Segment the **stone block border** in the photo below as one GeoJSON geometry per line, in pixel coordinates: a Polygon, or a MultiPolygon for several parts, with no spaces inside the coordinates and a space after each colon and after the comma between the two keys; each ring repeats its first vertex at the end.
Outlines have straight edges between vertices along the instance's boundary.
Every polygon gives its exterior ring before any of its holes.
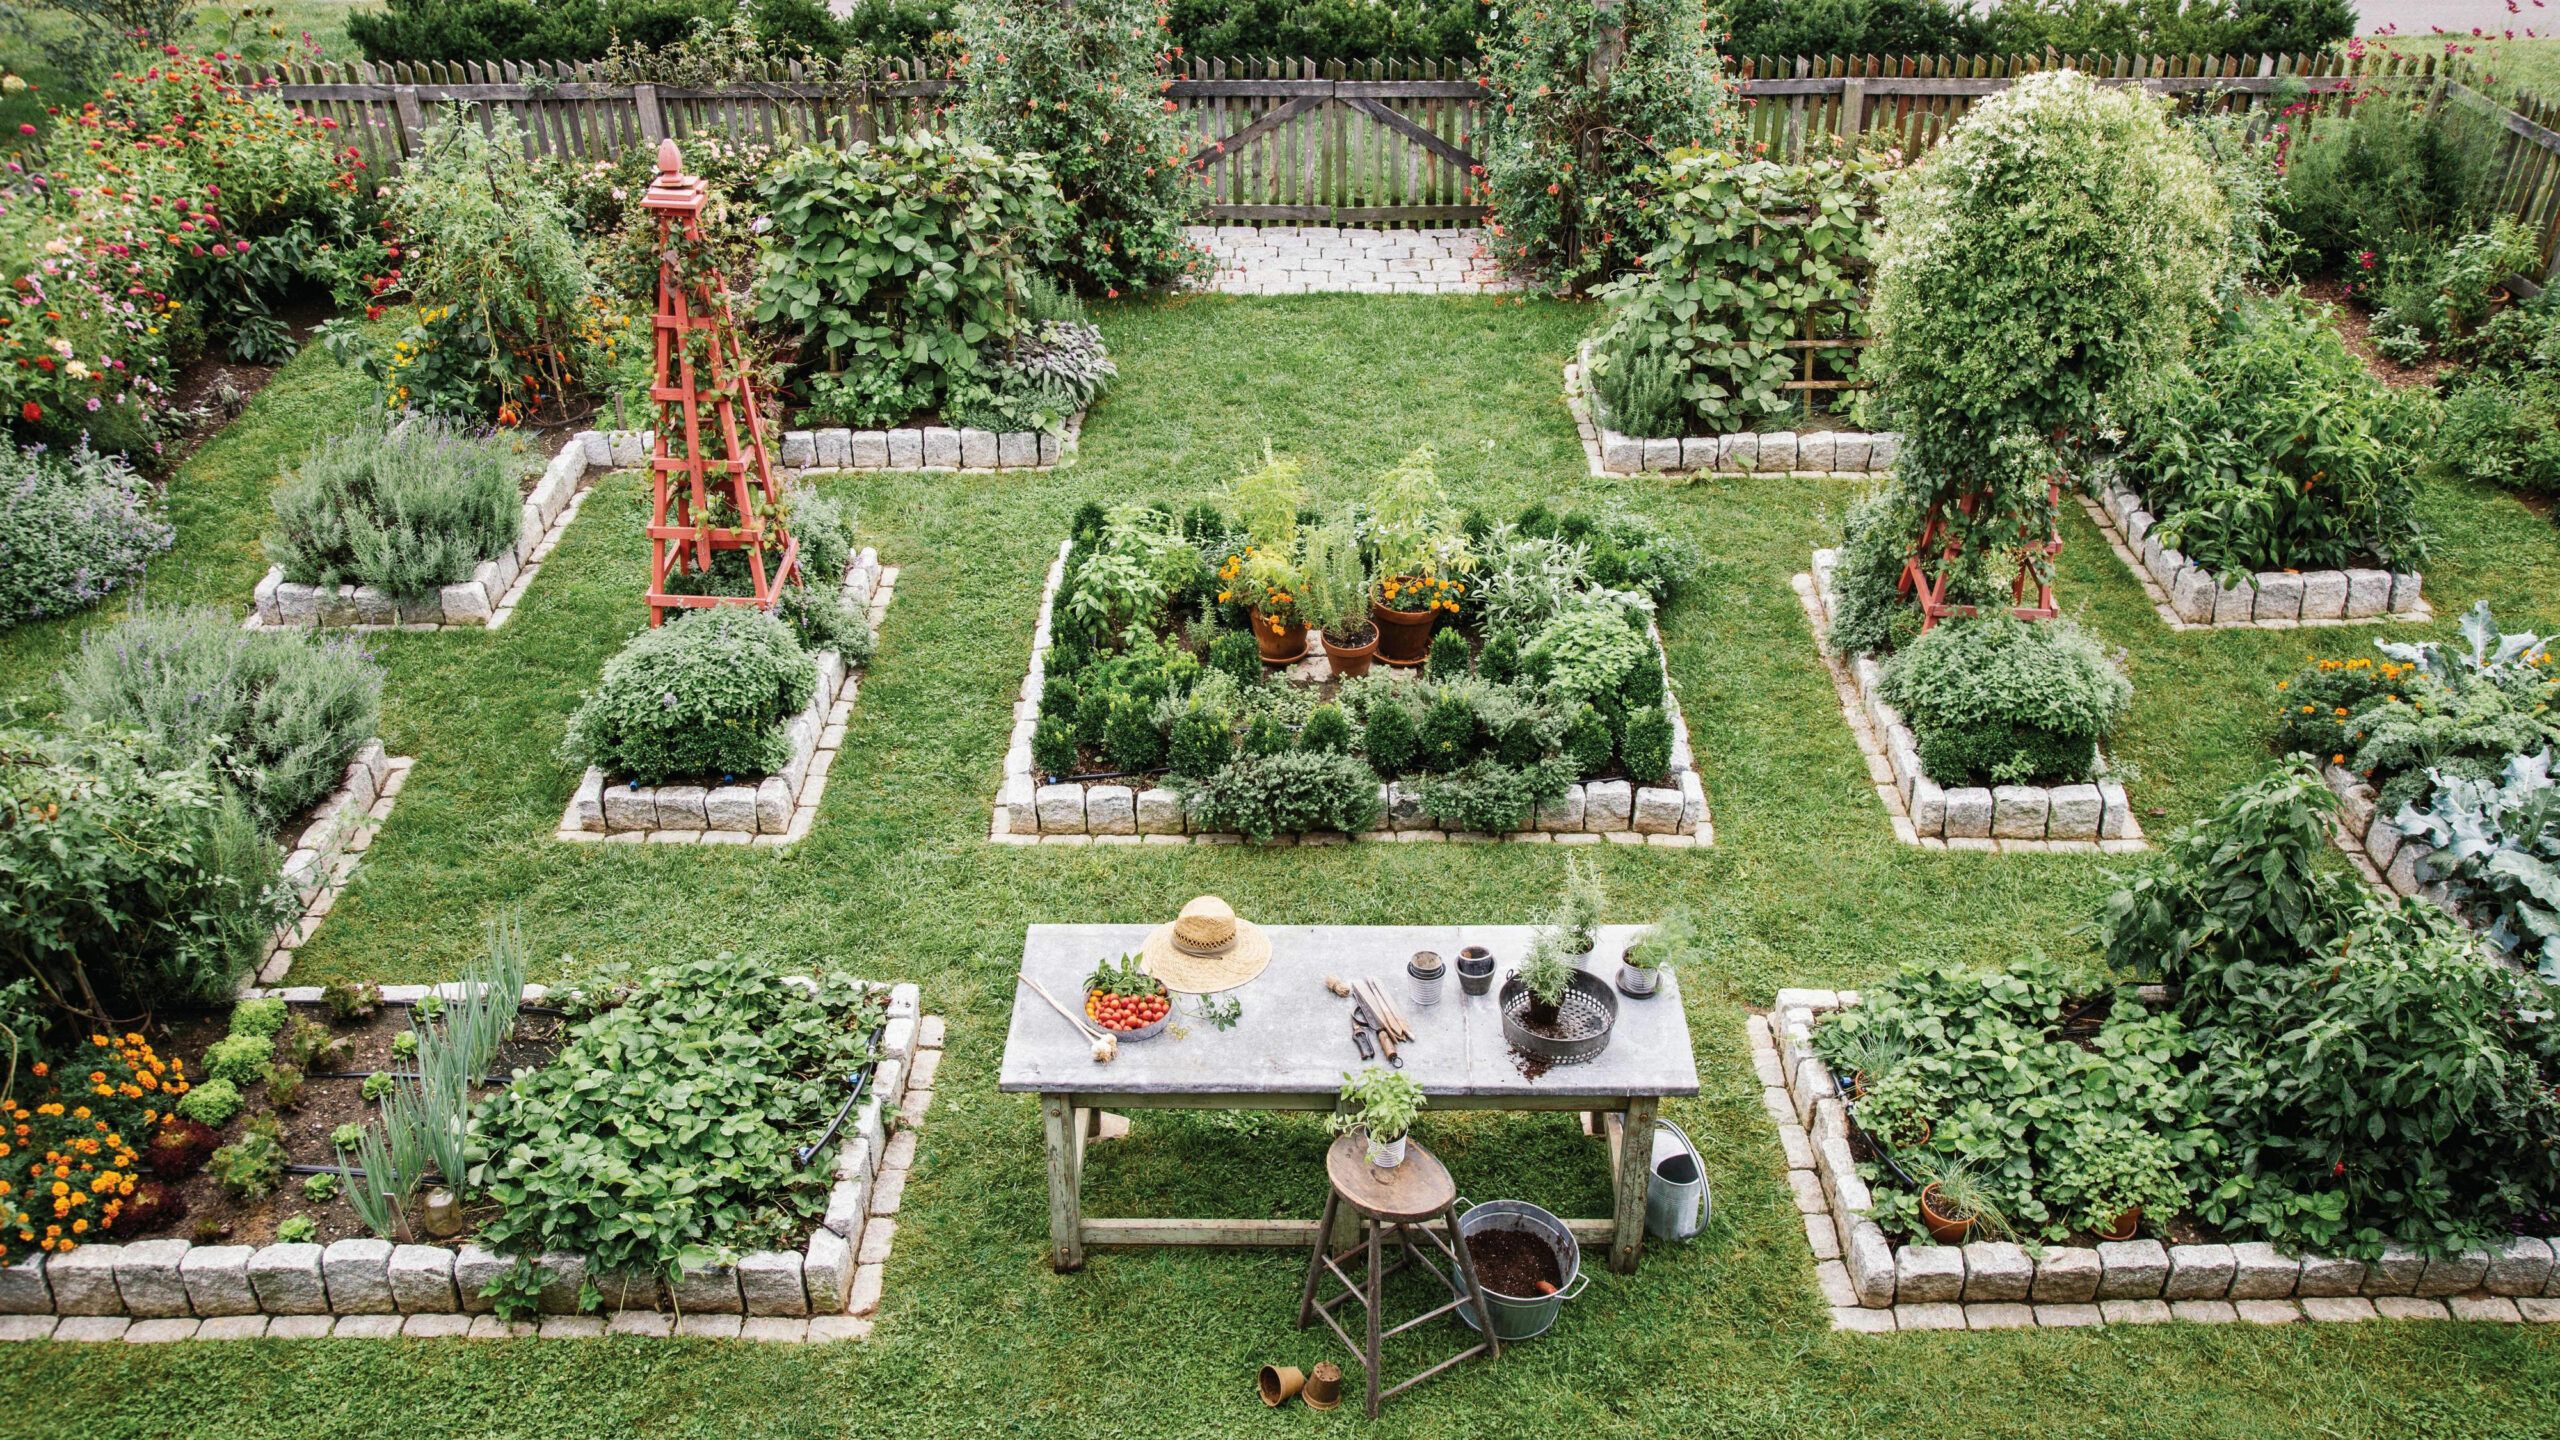
{"type": "Polygon", "coordinates": [[[595,476],[607,470],[645,464],[652,444],[651,431],[583,431],[565,440],[524,502],[518,541],[512,550],[478,566],[470,579],[432,594],[403,601],[370,586],[317,587],[284,582],[282,566],[271,567],[254,591],[252,612],[243,628],[327,628],[361,630],[497,630],[509,620],[541,567],[576,515],[595,476]]]}
{"type": "Polygon", "coordinates": [[[2185,1322],[2274,1324],[2377,1319],[2454,1319],[2512,1323],[2560,1321],[2560,1248],[2541,1237],[2517,1237],[2500,1246],[2437,1259],[2396,1244],[2373,1262],[2318,1255],[2288,1255],[2265,1243],[2170,1245],[2146,1239],[2080,1248],[2048,1247],[2040,1257],[2011,1243],[1892,1247],[1871,1215],[1871,1193],[1852,1162],[1844,1107],[1828,1068],[1807,1043],[1818,1014],[1858,1003],[1857,991],[1779,990],[1770,1014],[1747,1019],[1754,1064],[1787,1161],[1788,1174],[1836,1329],[1873,1334],[1903,1330],[1980,1330],[2185,1322]]]}
{"type": "Polygon", "coordinates": [[[1586,341],[1564,370],[1565,396],[1580,433],[1593,477],[1659,473],[1780,474],[1819,476],[1866,475],[1890,470],[1898,453],[1899,435],[1889,432],[1775,432],[1665,438],[1636,438],[1606,427],[1596,394],[1587,384],[1591,342],[1586,341]]]}
{"type": "Polygon", "coordinates": [[[2436,848],[2422,839],[2407,836],[2378,812],[2378,793],[2368,780],[2338,765],[2323,763],[2321,776],[2340,801],[2331,838],[2369,884],[2400,896],[2420,896],[2451,911],[2456,909],[2443,882],[2432,879],[2426,863],[2436,848]]]}
{"type": "Polygon", "coordinates": [[[1032,431],[1004,432],[934,426],[884,430],[823,429],[787,431],[782,434],[778,464],[795,475],[842,470],[875,470],[972,473],[1049,470],[1066,462],[1075,452],[1084,412],[1069,416],[1060,433],[1032,431]]]}
{"type": "Polygon", "coordinates": [[[2155,532],[2156,520],[2128,488],[2112,483],[2098,496],[2081,495],[2081,503],[2121,561],[2138,577],[2162,622],[2174,630],[2221,628],[2281,629],[2401,621],[2431,621],[2434,613],[2422,595],[2423,574],[2367,569],[2259,573],[2231,579],[2189,562],[2181,552],[2165,547],[2155,532]]]}
{"type": "MultiPolygon", "coordinates": [[[[858,692],[859,676],[836,651],[817,654],[818,681],[808,708],[791,721],[792,755],[782,771],[758,782],[716,786],[664,785],[652,787],[612,784],[600,767],[588,766],[565,811],[555,839],[573,842],[756,844],[770,847],[795,844],[809,833],[858,692]]],[[[850,563],[841,593],[849,603],[864,607],[875,642],[894,591],[897,568],[882,568],[875,550],[865,548],[850,563]]]]}
{"type": "MultiPolygon", "coordinates": [[[[1659,629],[1651,630],[1658,664],[1665,665],[1666,696],[1674,728],[1671,774],[1676,786],[1635,786],[1624,780],[1578,783],[1556,806],[1539,808],[1533,829],[1502,834],[1447,830],[1421,812],[1418,796],[1393,783],[1380,785],[1381,815],[1373,829],[1362,833],[1321,832],[1275,837],[1274,845],[1431,841],[1649,845],[1666,848],[1694,848],[1714,844],[1713,820],[1697,775],[1684,716],[1671,689],[1659,629]]],[[[1031,763],[1031,739],[1037,723],[1050,641],[1052,611],[1072,541],[1062,543],[1048,572],[1034,637],[1030,666],[1014,707],[1014,722],[988,838],[1001,844],[1240,844],[1242,835],[1198,831],[1180,793],[1162,786],[1042,784],[1031,763]]],[[[1310,636],[1312,659],[1301,664],[1321,664],[1321,638],[1310,636]]]]}
{"type": "Polygon", "coordinates": [[[1913,734],[1879,693],[1880,665],[1871,656],[1841,657],[1828,641],[1836,550],[1816,550],[1811,573],[1792,580],[1848,721],[1898,840],[1928,848],[2006,852],[2132,852],[2148,845],[2122,784],[2113,780],[2062,786],[1942,787],[1923,774],[1913,734]]]}
{"type": "MultiPolygon", "coordinates": [[[[177,1238],[94,1245],[0,1267],[0,1340],[117,1341],[435,1337],[452,1338],[592,1338],[605,1335],[819,1342],[867,1338],[872,1328],[916,1144],[942,1058],[943,1017],[921,1015],[916,985],[894,985],[873,1089],[849,1124],[837,1154],[827,1214],[802,1251],[747,1253],[730,1266],[687,1270],[671,1288],[652,1283],[626,1288],[600,1277],[610,1314],[573,1314],[578,1287],[589,1277],[582,1256],[545,1254],[541,1319],[502,1322],[478,1290],[513,1262],[473,1246],[450,1249],[363,1238],[322,1245],[198,1246],[177,1238]]],[[[386,1000],[414,1000],[431,991],[456,996],[459,985],[382,987],[386,1000]]],[[[316,986],[253,992],[316,1001],[316,986]]],[[[528,984],[524,999],[538,1003],[547,987],[528,984]]]]}
{"type": "Polygon", "coordinates": [[[280,872],[301,910],[297,917],[280,926],[256,970],[257,984],[281,984],[296,951],[310,940],[353,875],[364,852],[388,816],[416,761],[387,755],[379,738],[360,745],[339,787],[315,807],[286,844],[288,853],[280,872]]]}

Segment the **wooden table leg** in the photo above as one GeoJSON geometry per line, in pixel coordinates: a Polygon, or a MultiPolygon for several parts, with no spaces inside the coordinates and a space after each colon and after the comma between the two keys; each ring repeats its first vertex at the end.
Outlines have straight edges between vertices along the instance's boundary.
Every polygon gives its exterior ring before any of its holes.
{"type": "Polygon", "coordinates": [[[1616,1158],[1614,1224],[1609,1263],[1615,1273],[1634,1273],[1643,1249],[1653,1132],[1660,1102],[1654,1097],[1631,1097],[1623,1113],[1621,1140],[1616,1158]]]}
{"type": "Polygon", "coordinates": [[[1084,1260],[1081,1236],[1081,1153],[1083,1141],[1079,1119],[1069,1095],[1052,1093],[1041,1096],[1049,1182],[1050,1226],[1053,1270],[1069,1273],[1080,1269],[1084,1260]]]}

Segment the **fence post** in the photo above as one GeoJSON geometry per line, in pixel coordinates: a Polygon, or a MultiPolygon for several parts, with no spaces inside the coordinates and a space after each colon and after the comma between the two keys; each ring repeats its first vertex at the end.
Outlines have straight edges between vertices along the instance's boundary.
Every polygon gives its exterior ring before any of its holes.
{"type": "Polygon", "coordinates": [[[420,143],[424,128],[423,109],[415,84],[402,84],[394,88],[393,97],[401,132],[400,150],[404,157],[409,149],[420,143]]]}
{"type": "Polygon", "coordinates": [[[666,134],[656,84],[639,82],[632,87],[633,98],[637,111],[639,126],[644,142],[653,149],[666,138],[666,134]]]}
{"type": "Polygon", "coordinates": [[[1864,77],[1853,73],[1843,78],[1840,100],[1838,134],[1844,143],[1854,146],[1864,134],[1865,122],[1864,77]]]}

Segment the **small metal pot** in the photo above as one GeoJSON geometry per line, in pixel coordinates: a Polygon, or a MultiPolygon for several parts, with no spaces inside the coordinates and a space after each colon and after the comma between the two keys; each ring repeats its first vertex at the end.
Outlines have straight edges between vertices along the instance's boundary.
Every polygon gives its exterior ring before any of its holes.
{"type": "Polygon", "coordinates": [[[1413,1004],[1419,1007],[1432,1007],[1439,1003],[1447,971],[1446,965],[1435,951],[1417,951],[1407,965],[1409,995],[1413,1004]]]}
{"type": "Polygon", "coordinates": [[[1463,993],[1470,996],[1482,996],[1489,992],[1495,968],[1495,959],[1489,950],[1479,946],[1468,946],[1461,950],[1456,959],[1456,968],[1463,993]]]}

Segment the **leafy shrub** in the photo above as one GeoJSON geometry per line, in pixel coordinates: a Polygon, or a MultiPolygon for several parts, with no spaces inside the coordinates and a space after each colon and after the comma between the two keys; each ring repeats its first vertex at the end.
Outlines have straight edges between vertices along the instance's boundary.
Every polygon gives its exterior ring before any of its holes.
{"type": "Polygon", "coordinates": [[[1959,0],[1735,0],[1723,12],[1731,31],[1726,51],[1736,57],[1975,54],[1990,53],[1989,25],[1959,0]]]}
{"type": "Polygon", "coordinates": [[[179,1117],[213,1129],[218,1129],[236,1115],[244,1102],[237,1086],[228,1080],[208,1080],[191,1088],[176,1104],[175,1112],[179,1117]]]}
{"type": "Polygon", "coordinates": [[[1499,834],[1526,829],[1537,805],[1558,802],[1575,778],[1572,762],[1561,758],[1540,759],[1524,765],[1506,764],[1497,759],[1479,757],[1445,773],[1425,776],[1420,782],[1418,799],[1424,814],[1464,830],[1499,834]]]}
{"type": "Polygon", "coordinates": [[[1652,424],[1642,435],[1718,434],[1753,430],[1798,408],[1783,385],[1797,376],[1802,358],[1787,343],[1801,338],[1809,316],[1835,314],[1844,339],[1863,335],[1862,318],[1852,306],[1871,246],[1880,162],[1861,153],[1831,153],[1791,166],[1716,150],[1676,152],[1661,178],[1662,242],[1637,273],[1603,291],[1613,310],[1594,347],[1593,376],[1605,402],[1614,387],[1654,413],[1627,412],[1652,424]],[[1653,373],[1666,367],[1675,379],[1677,414],[1663,415],[1650,393],[1653,373]]]}
{"type": "Polygon", "coordinates": [[[2444,402],[2441,422],[2434,434],[2433,460],[2441,470],[2475,481],[2500,485],[2543,497],[2560,496],[2560,376],[2545,374],[2517,380],[2473,377],[2455,387],[2444,402]]]}
{"type": "Polygon", "coordinates": [[[955,7],[963,55],[955,69],[966,85],[957,118],[963,131],[997,148],[1037,155],[1052,174],[1068,208],[1061,257],[1064,272],[1083,292],[1109,296],[1161,287],[1191,269],[1198,258],[1182,234],[1205,199],[1205,181],[1185,165],[1192,144],[1161,92],[1173,75],[1163,14],[1144,0],[1082,0],[1074,6],[1019,5],[1001,0],[961,0],[955,7]]]}
{"type": "Polygon", "coordinates": [[[389,0],[383,10],[349,15],[347,32],[369,61],[589,60],[602,57],[617,35],[651,47],[672,45],[683,39],[697,20],[716,20],[730,8],[713,0],[601,0],[593,5],[545,6],[526,0],[389,0]]]}
{"type": "Polygon", "coordinates": [[[991,378],[967,380],[953,390],[948,417],[954,425],[1000,431],[1060,431],[1069,418],[1091,406],[1117,373],[1097,326],[1087,323],[1027,323],[1009,349],[995,358],[991,378]]]}
{"type": "Polygon", "coordinates": [[[1523,669],[1542,680],[1554,694],[1568,701],[1594,701],[1617,690],[1639,668],[1656,663],[1651,639],[1629,607],[1607,598],[1583,599],[1557,615],[1538,631],[1523,651],[1523,669]]]}
{"type": "Polygon", "coordinates": [[[1197,782],[1207,780],[1235,756],[1231,717],[1216,708],[1195,701],[1186,705],[1170,727],[1167,746],[1167,767],[1176,776],[1197,782]]]}
{"type": "Polygon", "coordinates": [[[2092,773],[2098,745],[2130,705],[2131,685],[2092,635],[2066,620],[2033,624],[2001,616],[1941,624],[1895,655],[1885,668],[1882,693],[1902,713],[1916,736],[1924,771],[1943,786],[2085,780],[2092,773]]]}
{"type": "Polygon", "coordinates": [[[1348,718],[1339,705],[1327,704],[1317,707],[1299,734],[1298,745],[1302,750],[1349,754],[1353,748],[1353,736],[1348,718]]]}
{"type": "MultiPolygon", "coordinates": [[[[1689,407],[1682,396],[1687,371],[1667,344],[1667,336],[1622,334],[1613,331],[1595,351],[1591,378],[1603,422],[1610,428],[1638,437],[1680,437],[1690,433],[1689,407]]],[[[1640,278],[1621,283],[1642,284],[1640,278]]]]}
{"type": "Polygon", "coordinates": [[[414,597],[469,579],[476,565],[514,547],[520,534],[522,497],[505,446],[429,417],[387,430],[365,430],[326,439],[286,474],[271,498],[280,526],[266,546],[291,583],[333,586],[343,583],[370,585],[397,597],[414,597]]]}
{"type": "Polygon", "coordinates": [[[1421,748],[1420,727],[1412,709],[1403,699],[1391,697],[1373,703],[1368,710],[1362,746],[1372,763],[1387,774],[1401,774],[1414,767],[1421,748]]]}
{"type": "Polygon", "coordinates": [[[812,989],[783,980],[778,966],[724,952],[715,958],[663,965],[645,972],[619,1003],[572,1027],[560,1055],[483,1103],[474,1122],[474,1161],[496,1214],[481,1227],[480,1242],[506,1255],[561,1250],[584,1254],[595,1273],[673,1277],[682,1259],[775,1248],[824,1211],[829,1191],[826,1169],[796,1164],[793,1149],[815,1138],[844,1095],[844,1077],[868,1058],[865,1038],[882,1013],[885,994],[823,970],[812,989]]]}
{"type": "Polygon", "coordinates": [[[1660,704],[1652,704],[1630,711],[1621,745],[1624,768],[1630,777],[1641,783],[1659,782],[1668,775],[1672,759],[1674,732],[1670,715],[1660,704]]]}
{"type": "Polygon", "coordinates": [[[1471,674],[1472,654],[1466,637],[1453,628],[1443,628],[1434,634],[1426,654],[1425,671],[1427,677],[1434,680],[1446,680],[1471,674]]]}
{"type": "Polygon", "coordinates": [[[1170,34],[1180,53],[1205,56],[1283,55],[1324,61],[1343,60],[1463,59],[1474,55],[1482,10],[1475,0],[1407,0],[1388,6],[1364,0],[1169,0],[1170,34]]]}
{"type": "Polygon", "coordinates": [[[605,664],[599,684],[571,718],[562,753],[573,762],[600,766],[611,776],[651,786],[677,777],[760,776],[776,772],[789,760],[788,722],[807,706],[815,689],[816,667],[782,622],[749,606],[721,606],[642,632],[605,664]]]}
{"type": "Polygon", "coordinates": [[[2362,251],[2388,256],[2426,253],[2442,242],[2477,228],[2492,210],[2497,172],[2497,147],[2488,141],[2485,121],[2458,105],[2426,106],[2385,91],[2359,94],[2350,113],[2321,115],[2288,146],[2284,186],[2277,202],[2277,215],[2302,241],[2308,263],[2324,273],[2349,272],[2362,251]]]}
{"type": "Polygon", "coordinates": [[[1990,54],[2034,54],[2050,49],[2066,54],[2161,54],[2204,55],[2318,52],[2355,34],[2356,12],[2350,0],[2207,0],[2203,3],[2164,3],[2160,0],[2022,0],[1985,10],[1990,54]]]}
{"type": "Polygon", "coordinates": [[[1356,833],[1367,830],[1380,814],[1379,775],[1364,761],[1341,753],[1286,750],[1269,754],[1243,754],[1197,785],[1191,800],[1194,823],[1204,831],[1240,833],[1258,842],[1280,834],[1322,830],[1356,833]]]}
{"type": "Polygon", "coordinates": [[[383,671],[351,638],[294,632],[245,632],[221,610],[153,610],[87,636],[80,653],[60,676],[66,718],[82,723],[131,727],[144,735],[144,752],[155,765],[184,765],[202,757],[237,790],[261,825],[278,827],[335,789],[352,754],[378,731],[383,671]]]}
{"type": "Polygon", "coordinates": [[[2290,296],[2242,298],[2186,369],[2169,382],[2159,405],[2132,418],[2122,450],[2122,473],[2159,518],[2164,542],[2216,573],[2337,569],[2378,559],[2384,569],[2413,571],[2425,555],[2416,509],[2416,460],[2426,443],[2434,409],[2421,392],[2396,390],[2374,379],[2318,311],[2290,296]]]}
{"type": "Polygon", "coordinates": [[[2163,103],[2128,88],[2102,87],[2075,70],[2032,73],[1974,108],[1887,193],[1870,310],[1875,335],[1865,363],[1901,424],[1903,446],[1895,477],[1923,513],[1937,503],[1966,554],[2009,556],[2022,534],[2042,536],[2054,522],[2051,478],[2068,467],[2059,447],[2083,442],[2109,416],[2137,412],[2187,352],[2194,332],[2209,321],[2225,267],[2229,213],[2192,139],[2167,124],[2163,103]]]}
{"type": "Polygon", "coordinates": [[[1065,222],[1054,178],[1037,157],[924,131],[845,145],[814,146],[792,152],[764,183],[760,198],[773,223],[755,298],[754,319],[800,335],[806,357],[830,373],[851,371],[867,405],[852,412],[855,423],[896,423],[910,399],[938,405],[985,368],[984,349],[1011,341],[1024,327],[1016,297],[1021,275],[1044,262],[1065,222]]]}
{"type": "Polygon", "coordinates": [[[1549,5],[1500,7],[1488,13],[1480,80],[1487,92],[1474,140],[1484,171],[1479,192],[1488,204],[1489,247],[1501,258],[1576,290],[1623,273],[1660,244],[1665,228],[1657,164],[1672,152],[1695,147],[1736,147],[1744,142],[1742,113],[1712,42],[1710,16],[1696,0],[1623,0],[1610,14],[1623,22],[1624,54],[1599,80],[1593,60],[1610,30],[1589,0],[1549,5]]]}
{"type": "Polygon", "coordinates": [[[98,454],[83,444],[65,455],[10,444],[5,490],[0,492],[0,627],[72,613],[139,579],[150,557],[170,547],[175,531],[161,516],[150,487],[118,457],[98,454]]]}
{"type": "Polygon", "coordinates": [[[2441,775],[2426,808],[2401,810],[2392,823],[2438,848],[2426,858],[2427,879],[2444,881],[2469,918],[2486,926],[2490,941],[2499,951],[2533,967],[2544,981],[2560,981],[2560,789],[2549,776],[2552,751],[2513,757],[2497,781],[2441,775]]]}
{"type": "Polygon", "coordinates": [[[387,409],[408,408],[470,421],[514,424],[544,413],[563,415],[571,397],[602,381],[603,358],[579,338],[596,309],[598,287],[562,196],[525,158],[527,142],[511,111],[478,115],[458,103],[442,108],[418,152],[403,165],[386,196],[391,225],[403,242],[399,279],[416,306],[411,320],[387,350],[361,343],[362,367],[380,384],[387,409]]]}

